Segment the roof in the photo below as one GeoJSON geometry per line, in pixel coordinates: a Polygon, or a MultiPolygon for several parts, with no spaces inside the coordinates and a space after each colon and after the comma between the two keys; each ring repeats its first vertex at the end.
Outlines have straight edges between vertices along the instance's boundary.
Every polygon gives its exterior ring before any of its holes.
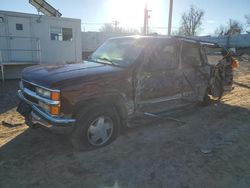
{"type": "Polygon", "coordinates": [[[127,38],[136,38],[140,39],[138,38],[149,39],[176,39],[182,41],[186,41],[184,42],[199,44],[205,46],[214,47],[218,47],[220,46],[216,43],[204,41],[197,39],[187,37],[183,36],[171,36],[161,35],[147,36],[137,35],[133,35],[131,36],[121,36],[112,38],[112,39],[127,38]]]}
{"type": "Polygon", "coordinates": [[[44,18],[48,19],[57,20],[65,20],[73,22],[81,22],[81,20],[76,18],[72,18],[60,17],[55,17],[43,15],[33,14],[28,13],[16,12],[10,11],[0,10],[0,15],[13,16],[19,17],[30,18],[34,17],[37,18],[42,17],[44,20],[44,18]]]}
{"type": "Polygon", "coordinates": [[[173,36],[179,39],[184,41],[193,43],[197,43],[204,46],[217,47],[218,47],[220,46],[216,43],[205,41],[201,40],[197,38],[192,38],[184,36],[173,36]]]}

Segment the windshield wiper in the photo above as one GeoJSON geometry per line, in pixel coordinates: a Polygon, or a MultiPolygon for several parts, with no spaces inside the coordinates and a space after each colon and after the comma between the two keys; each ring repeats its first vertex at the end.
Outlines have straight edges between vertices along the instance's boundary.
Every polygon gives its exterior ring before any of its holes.
{"type": "Polygon", "coordinates": [[[90,58],[86,60],[97,62],[95,63],[107,64],[115,66],[123,67],[125,67],[121,65],[116,63],[109,59],[104,57],[100,57],[102,58],[90,58]]]}
{"type": "Polygon", "coordinates": [[[102,58],[98,58],[96,59],[97,61],[100,60],[105,62],[109,64],[116,65],[118,64],[116,64],[107,58],[103,57],[102,58]]]}
{"type": "Polygon", "coordinates": [[[125,67],[121,65],[117,63],[116,63],[109,59],[104,57],[100,58],[97,58],[96,61],[102,63],[100,61],[104,61],[103,63],[109,64],[114,66],[125,67]],[[99,61],[97,60],[101,60],[99,61]]]}

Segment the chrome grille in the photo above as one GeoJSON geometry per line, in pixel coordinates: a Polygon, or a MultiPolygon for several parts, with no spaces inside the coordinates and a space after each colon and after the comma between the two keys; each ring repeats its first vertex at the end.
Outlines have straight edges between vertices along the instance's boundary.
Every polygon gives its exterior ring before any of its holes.
{"type": "Polygon", "coordinates": [[[26,94],[27,93],[23,93],[24,97],[28,100],[33,103],[38,104],[38,100],[35,98],[26,94]]]}
{"type": "MultiPolygon", "coordinates": [[[[60,101],[57,101],[45,98],[41,96],[36,93],[36,87],[41,87],[43,86],[39,86],[35,84],[33,84],[24,80],[22,80],[21,84],[20,82],[20,87],[21,91],[26,99],[32,103],[37,105],[38,103],[38,101],[40,101],[46,104],[51,105],[56,105],[60,104],[60,101]]],[[[47,90],[51,90],[51,91],[53,90],[49,89],[47,90]]],[[[57,91],[59,90],[54,90],[57,91]]]]}
{"type": "Polygon", "coordinates": [[[36,86],[30,83],[23,80],[22,79],[23,85],[23,87],[35,92],[36,88],[36,86]]]}

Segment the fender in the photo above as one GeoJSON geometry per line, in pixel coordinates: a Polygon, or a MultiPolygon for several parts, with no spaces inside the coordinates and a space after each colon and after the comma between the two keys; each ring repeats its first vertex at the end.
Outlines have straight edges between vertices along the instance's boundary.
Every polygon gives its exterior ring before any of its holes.
{"type": "Polygon", "coordinates": [[[115,107],[122,120],[126,120],[127,119],[129,115],[133,114],[135,106],[133,100],[128,98],[127,97],[124,93],[114,92],[107,92],[109,93],[104,93],[92,96],[85,97],[80,99],[75,103],[73,111],[73,116],[76,116],[80,110],[81,110],[85,108],[87,109],[92,107],[90,106],[101,105],[105,105],[109,106],[111,105],[115,107]]]}

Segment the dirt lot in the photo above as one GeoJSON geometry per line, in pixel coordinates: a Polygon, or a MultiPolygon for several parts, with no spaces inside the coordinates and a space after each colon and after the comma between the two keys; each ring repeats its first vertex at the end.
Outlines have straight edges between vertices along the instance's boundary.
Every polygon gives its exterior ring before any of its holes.
{"type": "Polygon", "coordinates": [[[175,115],[187,123],[180,125],[173,121],[152,122],[126,131],[114,142],[108,146],[94,151],[82,152],[73,151],[69,143],[67,137],[53,134],[43,129],[28,129],[23,120],[15,111],[17,100],[14,93],[17,88],[17,81],[9,81],[1,88],[0,99],[0,187],[64,187],[109,188],[157,187],[182,188],[214,188],[218,187],[233,188],[250,188],[250,72],[244,65],[236,80],[234,91],[223,98],[221,103],[213,102],[209,107],[196,107],[175,115]]]}

